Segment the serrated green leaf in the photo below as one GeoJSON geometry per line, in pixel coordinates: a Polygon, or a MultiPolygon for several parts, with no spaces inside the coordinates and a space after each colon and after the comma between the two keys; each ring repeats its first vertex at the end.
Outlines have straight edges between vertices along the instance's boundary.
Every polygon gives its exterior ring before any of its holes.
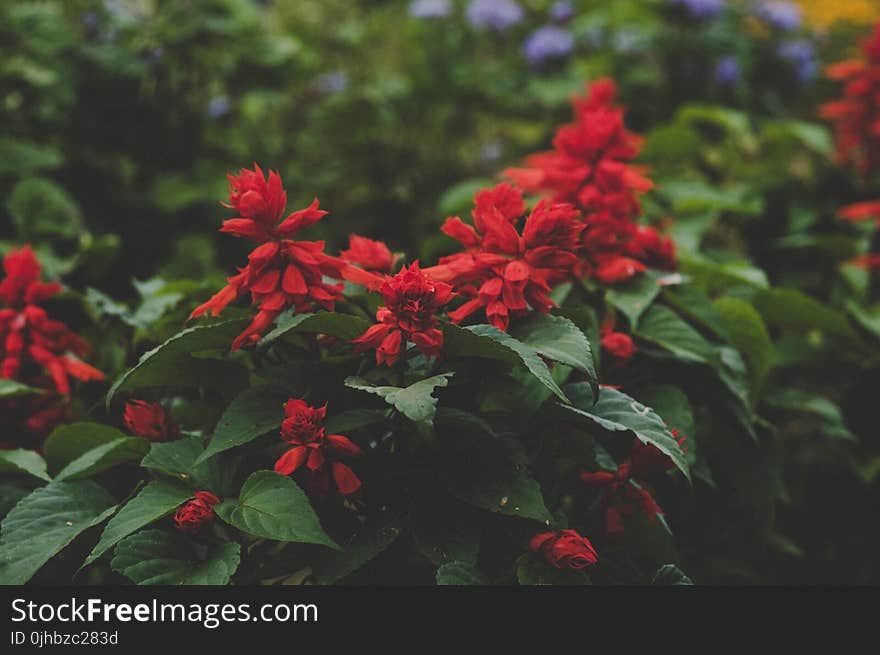
{"type": "Polygon", "coordinates": [[[195,489],[207,489],[221,497],[233,491],[231,485],[234,481],[235,467],[227,465],[222,458],[214,458],[202,463],[197,462],[204,449],[199,438],[186,438],[166,443],[154,443],[141,463],[142,467],[164,474],[195,489]]]}
{"type": "Polygon", "coordinates": [[[5,517],[0,528],[0,585],[23,585],[52,557],[59,552],[81,533],[104,520],[115,508],[115,500],[101,487],[90,480],[53,482],[35,491],[21,500],[5,517]]]}
{"type": "Polygon", "coordinates": [[[107,395],[106,406],[110,408],[114,399],[120,393],[151,387],[204,388],[226,395],[240,389],[245,377],[243,367],[230,361],[194,356],[198,353],[209,351],[227,352],[233,340],[248,325],[245,318],[207,325],[199,325],[185,329],[142,356],[134,367],[126,371],[115,381],[107,395]]]}
{"type": "Polygon", "coordinates": [[[475,507],[506,515],[532,519],[543,522],[550,521],[552,517],[544,502],[542,491],[538,482],[525,472],[502,460],[490,462],[472,458],[467,467],[461,467],[451,472],[447,479],[448,488],[456,497],[475,507]]]}
{"type": "Polygon", "coordinates": [[[773,364],[775,353],[772,341],[762,318],[752,305],[741,299],[730,297],[724,297],[716,300],[714,305],[723,323],[733,345],[747,355],[756,385],[762,383],[773,364]]]}
{"type": "Polygon", "coordinates": [[[54,430],[44,443],[43,450],[50,471],[57,472],[78,458],[97,447],[122,439],[128,436],[112,426],[89,422],[78,422],[60,426],[54,430]]]}
{"type": "Polygon", "coordinates": [[[250,476],[244,484],[237,500],[227,500],[214,507],[217,516],[227,523],[243,531],[256,536],[279,541],[320,544],[338,548],[334,541],[325,533],[306,495],[292,479],[270,471],[257,471],[250,476]]]}
{"type": "Polygon", "coordinates": [[[71,462],[55,475],[57,481],[87,477],[126,462],[140,461],[148,451],[151,443],[144,438],[123,436],[110,442],[95,447],[71,462]]]}
{"type": "Polygon", "coordinates": [[[90,564],[126,536],[155,521],[160,519],[176,510],[180,505],[194,496],[193,492],[184,486],[163,481],[153,481],[143,487],[137,495],[129,501],[113,516],[104,529],[97,544],[86,559],[83,566],[90,564]]]}
{"type": "Polygon", "coordinates": [[[690,481],[690,470],[683,452],[662,418],[652,409],[646,406],[619,390],[608,387],[602,389],[598,401],[593,405],[591,396],[587,391],[589,387],[582,382],[566,386],[569,395],[572,399],[572,405],[557,404],[567,413],[584,417],[609,431],[625,431],[634,434],[641,442],[652,445],[668,456],[690,481]]]}
{"type": "Polygon", "coordinates": [[[344,340],[349,341],[361,335],[370,327],[370,323],[364,319],[357,316],[333,312],[321,312],[313,314],[297,314],[284,318],[279,318],[277,326],[262,339],[259,345],[264,348],[289,333],[299,333],[328,334],[344,340]]]}
{"type": "Polygon", "coordinates": [[[535,350],[493,326],[483,324],[470,326],[463,328],[449,324],[444,327],[444,356],[448,358],[463,357],[487,358],[503,362],[511,366],[523,366],[556,396],[567,403],[565,395],[553,378],[546,364],[535,350]]]}
{"type": "Polygon", "coordinates": [[[288,398],[288,394],[276,388],[265,386],[261,386],[248,389],[234,399],[226,409],[216,425],[213,435],[203,454],[196,460],[196,464],[203,462],[213,456],[230,449],[250,442],[270,432],[279,428],[284,418],[284,403],[288,398]]]}
{"type": "Polygon", "coordinates": [[[0,473],[7,475],[12,474],[27,474],[45,481],[50,479],[47,470],[46,461],[37,452],[25,449],[8,450],[0,451],[0,473]]]}
{"type": "Polygon", "coordinates": [[[635,276],[627,281],[609,289],[606,293],[606,297],[609,303],[623,314],[628,320],[631,327],[636,326],[640,318],[659,294],[661,288],[658,283],[656,275],[648,273],[635,276]]]}
{"type": "Polygon", "coordinates": [[[127,537],[117,544],[111,564],[113,570],[127,577],[139,585],[226,585],[237,568],[240,558],[240,546],[236,543],[228,542],[200,548],[190,540],[181,535],[153,529],[142,531],[127,537]]]}
{"type": "Polygon", "coordinates": [[[683,360],[694,363],[701,363],[716,367],[720,365],[720,356],[717,349],[698,332],[670,309],[661,305],[654,305],[643,316],[635,333],[638,337],[652,342],[664,348],[683,360]]]}
{"type": "Polygon", "coordinates": [[[585,334],[569,319],[563,316],[535,313],[517,326],[513,333],[514,337],[548,359],[568,365],[585,374],[591,382],[597,382],[598,378],[594,365],[591,345],[585,334]]]}
{"type": "Polygon", "coordinates": [[[350,388],[378,395],[409,419],[416,423],[431,426],[436,412],[438,399],[432,395],[437,387],[447,387],[449,378],[455,373],[449,372],[427,378],[404,388],[389,386],[376,386],[370,384],[361,378],[353,377],[346,378],[345,385],[350,388]]]}

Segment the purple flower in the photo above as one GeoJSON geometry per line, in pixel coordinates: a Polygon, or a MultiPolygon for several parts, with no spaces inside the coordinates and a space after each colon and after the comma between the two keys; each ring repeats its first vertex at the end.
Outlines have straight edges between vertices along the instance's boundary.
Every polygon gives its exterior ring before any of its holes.
{"type": "Polygon", "coordinates": [[[320,93],[328,95],[344,91],[348,86],[349,79],[346,71],[335,71],[320,75],[316,80],[315,87],[320,93]]]}
{"type": "Polygon", "coordinates": [[[480,147],[479,154],[480,161],[485,164],[493,164],[500,160],[503,153],[503,146],[498,140],[493,140],[485,143],[480,147]]]}
{"type": "Polygon", "coordinates": [[[497,31],[505,31],[520,22],[524,16],[523,9],[513,0],[471,0],[465,11],[466,20],[474,27],[491,29],[497,31]]]}
{"type": "Polygon", "coordinates": [[[207,108],[207,113],[210,118],[215,119],[219,119],[226,115],[231,111],[232,107],[230,100],[225,95],[220,95],[212,98],[209,102],[207,108]]]}
{"type": "Polygon", "coordinates": [[[693,17],[703,20],[712,19],[722,12],[726,4],[726,0],[669,0],[674,4],[684,7],[693,17]]]}
{"type": "Polygon", "coordinates": [[[818,68],[814,46],[810,41],[803,39],[786,42],[779,45],[777,49],[777,53],[781,58],[794,66],[797,76],[801,82],[805,82],[815,77],[818,68]]]}
{"type": "Polygon", "coordinates": [[[422,19],[427,19],[444,18],[450,15],[453,9],[451,0],[413,0],[409,6],[408,12],[411,17],[422,19]]]}
{"type": "Polygon", "coordinates": [[[741,75],[741,68],[738,60],[735,56],[729,55],[720,59],[715,68],[714,77],[717,83],[722,86],[730,86],[736,83],[739,79],[741,75]]]}
{"type": "Polygon", "coordinates": [[[800,7],[791,2],[779,1],[765,1],[759,2],[755,9],[757,15],[771,26],[784,31],[789,31],[797,29],[801,26],[803,17],[800,7]]]}
{"type": "Polygon", "coordinates": [[[530,65],[534,67],[540,67],[550,60],[564,58],[570,54],[574,46],[574,39],[571,33],[564,29],[556,26],[544,26],[534,31],[525,41],[523,47],[523,52],[530,65]]]}
{"type": "Polygon", "coordinates": [[[570,0],[558,0],[549,8],[549,16],[552,21],[560,23],[563,23],[569,20],[575,16],[576,12],[574,5],[570,0]]]}

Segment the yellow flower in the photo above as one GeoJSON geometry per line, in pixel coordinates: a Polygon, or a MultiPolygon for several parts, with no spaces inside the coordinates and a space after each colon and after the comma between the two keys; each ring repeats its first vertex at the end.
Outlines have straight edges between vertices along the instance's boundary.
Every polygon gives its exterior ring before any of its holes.
{"type": "Polygon", "coordinates": [[[818,27],[827,27],[838,21],[843,21],[858,24],[870,24],[880,20],[880,0],[796,0],[803,10],[805,18],[812,25],[818,27]]]}

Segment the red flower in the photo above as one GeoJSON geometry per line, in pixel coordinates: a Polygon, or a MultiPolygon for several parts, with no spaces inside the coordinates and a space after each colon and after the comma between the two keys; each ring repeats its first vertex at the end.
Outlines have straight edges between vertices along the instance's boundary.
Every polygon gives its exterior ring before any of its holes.
{"type": "Polygon", "coordinates": [[[395,276],[387,279],[379,290],[385,303],[376,313],[378,324],[371,327],[361,336],[353,340],[357,352],[375,348],[377,363],[391,366],[397,361],[404,350],[407,342],[412,342],[428,357],[439,356],[444,337],[438,326],[436,315],[453,296],[452,287],[444,282],[435,282],[419,268],[418,262],[414,262],[411,266],[402,270],[395,276]]]}
{"type": "Polygon", "coordinates": [[[639,152],[642,139],[624,128],[624,110],[614,105],[616,89],[612,80],[602,79],[590,85],[586,97],[574,98],[575,122],[559,127],[553,142],[554,150],[533,155],[526,159],[526,168],[508,169],[505,173],[527,191],[549,194],[553,201],[571,203],[581,210],[586,229],[583,233],[582,261],[576,271],[583,277],[593,276],[605,284],[619,282],[645,270],[645,265],[668,269],[675,268],[674,247],[671,240],[662,238],[653,228],[636,226],[634,220],[642,211],[637,197],[652,187],[652,182],[642,175],[642,170],[630,164],[639,152]]]}
{"type": "Polygon", "coordinates": [[[844,98],[821,105],[820,115],[833,123],[838,160],[853,165],[862,177],[867,177],[880,168],[880,24],[877,24],[872,36],[861,43],[862,58],[840,62],[826,69],[829,79],[845,83],[844,98]]]}
{"type": "Polygon", "coordinates": [[[559,569],[580,570],[595,564],[598,560],[597,554],[590,541],[573,530],[560,530],[562,531],[539,533],[530,540],[530,549],[542,555],[548,563],[559,569]]]}
{"type": "Polygon", "coordinates": [[[636,350],[636,348],[630,336],[624,333],[608,331],[602,333],[601,340],[602,347],[618,362],[622,362],[627,360],[632,357],[636,350]]]}
{"type": "Polygon", "coordinates": [[[865,220],[874,219],[880,226],[880,200],[873,200],[848,205],[838,210],[838,216],[845,220],[853,222],[860,222],[865,220]]]}
{"type": "Polygon", "coordinates": [[[359,266],[367,271],[390,274],[401,257],[400,253],[393,255],[385,243],[352,234],[349,238],[349,249],[342,251],[339,256],[346,261],[359,266]]]}
{"type": "Polygon", "coordinates": [[[91,352],[87,343],[74,333],[62,322],[50,319],[44,309],[37,305],[55,294],[62,288],[57,282],[47,283],[40,282],[41,268],[29,245],[18,251],[12,250],[4,257],[3,266],[6,276],[0,283],[0,301],[9,306],[0,310],[0,377],[26,382],[37,377],[42,370],[47,371],[57,391],[64,396],[70,395],[69,376],[82,380],[104,380],[103,373],[79,360],[91,352]]]}
{"type": "Polygon", "coordinates": [[[188,501],[176,511],[173,518],[176,528],[184,533],[194,534],[198,533],[203,525],[213,520],[215,514],[213,506],[220,502],[219,498],[209,491],[200,491],[195,493],[195,498],[188,501]]]}
{"type": "Polygon", "coordinates": [[[160,403],[151,403],[141,400],[131,400],[126,405],[124,412],[124,421],[130,432],[155,442],[166,442],[180,438],[180,432],[178,427],[171,419],[166,409],[160,403]]]}
{"type": "Polygon", "coordinates": [[[577,210],[569,204],[540,201],[526,219],[520,235],[515,225],[517,218],[511,214],[523,208],[518,192],[508,185],[500,185],[493,189],[479,192],[475,197],[474,226],[466,225],[459,217],[448,218],[442,230],[465,246],[465,252],[442,258],[439,265],[426,269],[427,273],[436,279],[451,282],[459,293],[471,298],[448,316],[457,324],[481,309],[488,322],[502,330],[507,330],[510,316],[525,315],[530,309],[546,313],[555,305],[548,295],[552,285],[569,278],[578,262],[576,251],[580,246],[580,235],[584,228],[577,210]],[[501,207],[492,204],[493,200],[503,203],[501,207]]]}
{"type": "Polygon", "coordinates": [[[191,313],[191,319],[208,312],[217,317],[230,302],[249,292],[252,304],[258,305],[259,311],[250,324],[233,342],[232,349],[256,342],[282,311],[292,307],[298,312],[312,311],[317,306],[333,311],[335,301],[341,297],[342,284],[328,284],[323,281],[324,276],[341,280],[348,266],[343,260],[324,254],[324,242],[294,241],[289,238],[320,220],[327,212],[320,210],[317,198],[308,208],[291,213],[279,225],[274,224],[283,216],[286,196],[277,173],[271,171],[267,182],[264,178],[262,170],[256,165],[254,171],[242,170],[237,177],[230,176],[230,201],[228,206],[237,210],[242,217],[225,221],[221,231],[249,238],[260,243],[248,257],[248,264],[239,270],[239,274],[228,279],[228,285],[191,313]]]}
{"type": "Polygon", "coordinates": [[[342,495],[352,495],[360,489],[361,482],[351,469],[342,462],[336,461],[328,462],[328,457],[346,456],[355,457],[362,454],[361,449],[345,436],[332,434],[327,436],[323,423],[326,416],[326,404],[319,408],[312,407],[298,399],[289,399],[285,406],[286,417],[282,424],[281,436],[284,441],[293,444],[293,448],[284,453],[275,463],[274,470],[283,475],[289,475],[305,464],[310,476],[312,490],[326,491],[330,476],[342,495]]]}

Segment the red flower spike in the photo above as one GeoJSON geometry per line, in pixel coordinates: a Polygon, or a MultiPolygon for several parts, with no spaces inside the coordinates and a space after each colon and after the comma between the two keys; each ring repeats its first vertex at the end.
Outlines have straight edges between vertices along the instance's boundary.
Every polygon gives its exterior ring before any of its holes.
{"type": "Polygon", "coordinates": [[[151,403],[141,400],[131,400],[126,405],[124,412],[124,422],[132,434],[142,437],[154,442],[163,442],[175,440],[180,438],[180,431],[178,427],[172,420],[166,409],[160,403],[151,403]]]}
{"type": "Polygon", "coordinates": [[[398,361],[408,342],[414,343],[428,358],[439,356],[443,342],[443,335],[436,316],[443,306],[447,304],[454,294],[450,285],[443,282],[437,282],[420,269],[418,262],[414,262],[411,266],[404,268],[395,277],[387,278],[379,290],[385,303],[376,313],[377,325],[372,326],[352,342],[358,352],[375,349],[377,364],[392,366],[398,361]]]}
{"type": "Polygon", "coordinates": [[[439,264],[425,271],[435,279],[451,282],[459,294],[469,299],[448,315],[454,323],[459,323],[480,310],[484,311],[487,322],[506,332],[511,316],[525,315],[530,309],[546,313],[555,305],[549,297],[551,286],[571,277],[579,261],[576,252],[580,247],[580,236],[585,227],[577,210],[570,204],[541,201],[525,220],[521,233],[516,229],[514,212],[522,209],[521,197],[510,185],[500,185],[494,189],[481,191],[475,196],[474,227],[467,226],[457,217],[447,219],[443,232],[462,242],[465,252],[442,258],[439,264]],[[504,204],[501,208],[490,203],[494,200],[504,204]]]}
{"type": "Polygon", "coordinates": [[[215,514],[213,506],[219,503],[220,499],[209,491],[200,491],[195,493],[195,498],[188,501],[175,512],[173,519],[176,529],[189,534],[197,534],[203,526],[213,520],[215,514]]]}
{"type": "Polygon", "coordinates": [[[361,487],[361,481],[348,466],[336,459],[337,456],[356,457],[362,454],[362,450],[347,437],[342,435],[326,435],[323,422],[326,417],[326,404],[320,408],[312,407],[300,399],[289,399],[285,406],[286,417],[282,423],[281,438],[294,446],[275,461],[274,470],[283,475],[289,475],[302,468],[310,491],[316,495],[324,495],[329,487],[328,478],[332,478],[337,489],[344,495],[355,494],[361,487]]]}
{"type": "Polygon", "coordinates": [[[861,43],[862,54],[861,58],[838,63],[828,68],[826,74],[830,79],[844,83],[844,98],[821,105],[820,115],[833,124],[837,158],[840,162],[852,165],[862,177],[866,178],[880,169],[880,24],[876,24],[872,35],[861,43]]]}
{"type": "Polygon", "coordinates": [[[598,559],[597,553],[589,540],[573,530],[561,530],[554,532],[546,532],[535,535],[530,542],[530,549],[535,552],[541,554],[548,563],[558,569],[581,570],[597,563],[598,559]]]}
{"type": "Polygon", "coordinates": [[[230,176],[230,197],[227,206],[236,210],[241,216],[225,222],[220,231],[254,240],[260,244],[248,255],[248,264],[228,280],[228,285],[191,313],[190,320],[207,312],[217,316],[235,299],[249,293],[251,301],[259,310],[250,324],[233,342],[232,350],[256,343],[280,314],[291,307],[298,312],[307,312],[319,307],[332,311],[336,300],[341,298],[342,284],[327,284],[323,278],[343,279],[345,271],[356,268],[337,258],[324,253],[324,242],[293,241],[291,237],[320,220],[327,212],[320,210],[317,198],[307,208],[293,212],[281,221],[286,206],[286,195],[280,177],[273,170],[266,179],[262,170],[256,165],[253,171],[244,169],[236,176],[230,176]]]}

